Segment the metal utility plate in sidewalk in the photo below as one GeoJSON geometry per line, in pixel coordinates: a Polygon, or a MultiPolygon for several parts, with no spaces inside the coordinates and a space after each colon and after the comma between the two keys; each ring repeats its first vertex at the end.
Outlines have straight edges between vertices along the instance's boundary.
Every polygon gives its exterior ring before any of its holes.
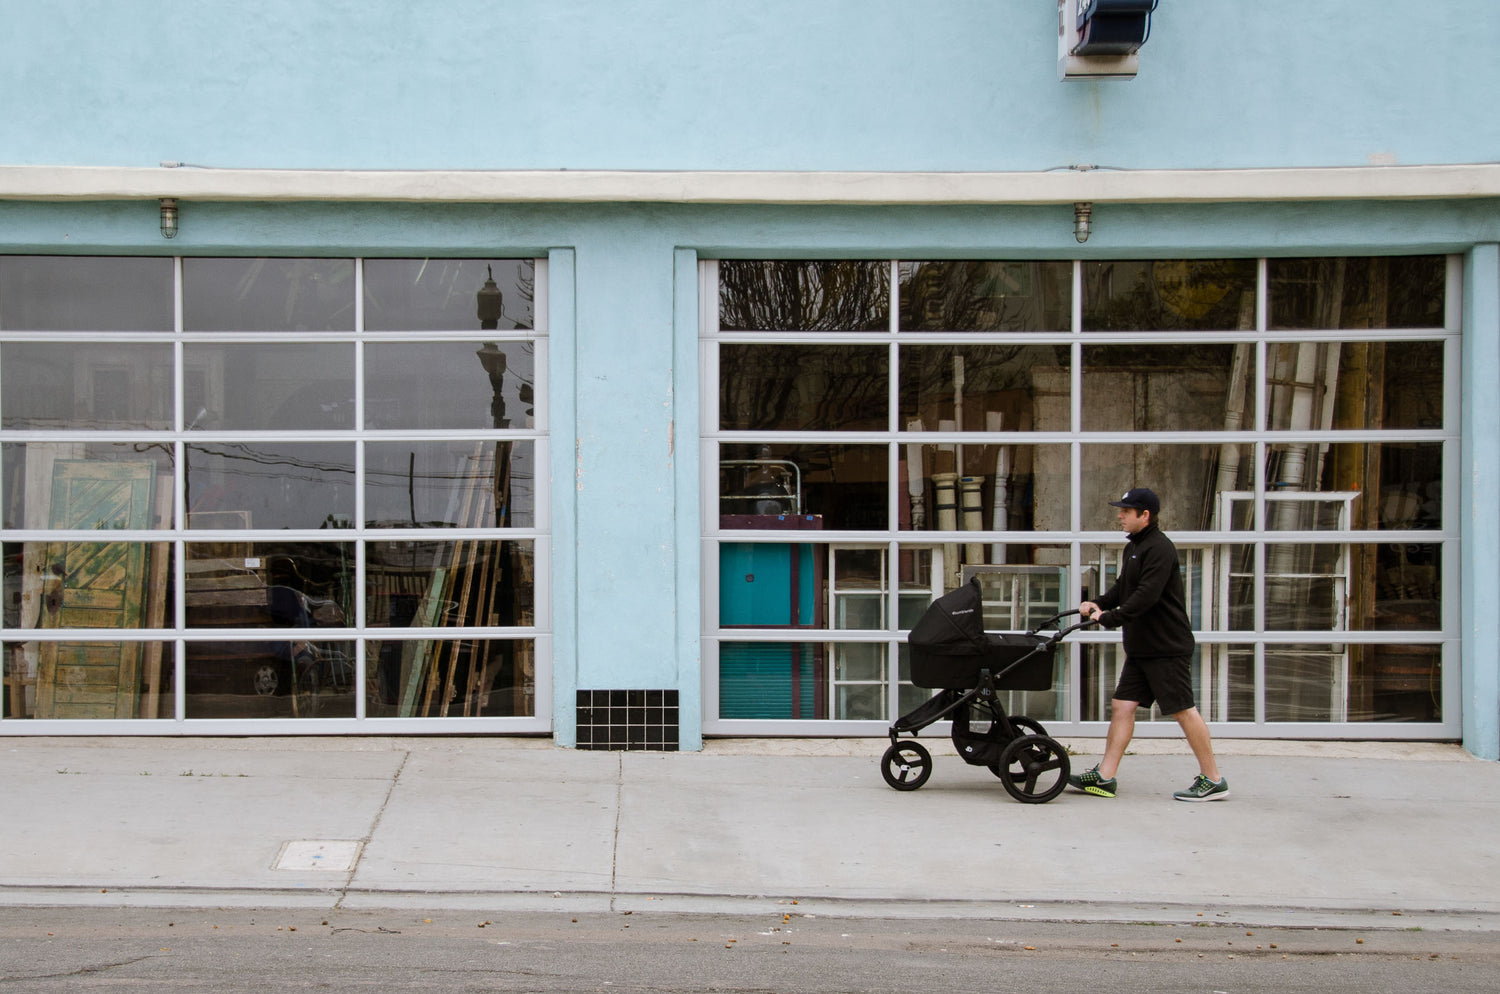
{"type": "Polygon", "coordinates": [[[280,870],[323,871],[352,871],[362,851],[362,842],[357,840],[294,840],[284,843],[272,869],[280,870]]]}

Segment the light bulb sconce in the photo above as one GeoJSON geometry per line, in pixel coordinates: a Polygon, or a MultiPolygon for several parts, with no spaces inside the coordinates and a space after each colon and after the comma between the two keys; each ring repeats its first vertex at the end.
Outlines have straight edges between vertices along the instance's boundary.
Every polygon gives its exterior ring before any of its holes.
{"type": "Polygon", "coordinates": [[[1074,209],[1074,234],[1077,242],[1082,243],[1087,241],[1091,233],[1091,225],[1092,203],[1088,202],[1075,202],[1074,209]]]}
{"type": "Polygon", "coordinates": [[[178,232],[179,224],[179,218],[178,203],[176,198],[161,198],[160,203],[160,230],[163,237],[167,239],[173,239],[178,232]]]}

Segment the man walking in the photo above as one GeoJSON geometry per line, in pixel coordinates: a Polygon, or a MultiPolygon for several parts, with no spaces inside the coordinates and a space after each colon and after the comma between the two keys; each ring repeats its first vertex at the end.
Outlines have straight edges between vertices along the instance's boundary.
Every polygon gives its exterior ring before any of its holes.
{"type": "Polygon", "coordinates": [[[1227,781],[1218,772],[1208,727],[1194,703],[1191,680],[1191,659],[1195,642],[1185,607],[1184,589],[1175,546],[1158,527],[1160,500],[1151,489],[1133,488],[1110,505],[1119,508],[1118,519],[1129,541],[1116,583],[1095,601],[1082,602],[1079,614],[1108,628],[1123,627],[1125,659],[1111,702],[1111,717],[1103,758],[1094,768],[1069,777],[1071,786],[1095,796],[1115,797],[1117,790],[1116,770],[1134,733],[1136,709],[1157,704],[1180,724],[1201,770],[1190,786],[1172,795],[1182,801],[1216,801],[1229,797],[1227,781]]]}

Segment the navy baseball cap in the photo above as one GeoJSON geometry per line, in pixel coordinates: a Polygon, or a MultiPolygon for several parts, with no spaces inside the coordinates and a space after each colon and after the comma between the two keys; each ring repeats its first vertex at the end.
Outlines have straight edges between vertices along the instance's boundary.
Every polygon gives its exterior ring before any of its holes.
{"type": "Polygon", "coordinates": [[[1111,506],[1148,511],[1154,515],[1159,514],[1160,504],[1158,497],[1153,491],[1147,488],[1131,488],[1119,500],[1109,502],[1111,506]]]}

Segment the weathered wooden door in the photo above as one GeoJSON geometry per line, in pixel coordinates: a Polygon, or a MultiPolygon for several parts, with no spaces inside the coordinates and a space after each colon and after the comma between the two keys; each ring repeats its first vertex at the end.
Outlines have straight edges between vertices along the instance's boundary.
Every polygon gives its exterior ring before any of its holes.
{"type": "MultiPolygon", "coordinates": [[[[44,596],[39,627],[140,629],[146,600],[147,542],[63,542],[48,544],[43,569],[44,596]]],[[[135,717],[143,644],[139,642],[92,642],[48,641],[41,644],[38,673],[36,717],[70,719],[127,718],[135,717]]],[[[151,462],[60,460],[54,464],[49,527],[72,529],[141,529],[150,527],[156,466],[151,462]]]]}

